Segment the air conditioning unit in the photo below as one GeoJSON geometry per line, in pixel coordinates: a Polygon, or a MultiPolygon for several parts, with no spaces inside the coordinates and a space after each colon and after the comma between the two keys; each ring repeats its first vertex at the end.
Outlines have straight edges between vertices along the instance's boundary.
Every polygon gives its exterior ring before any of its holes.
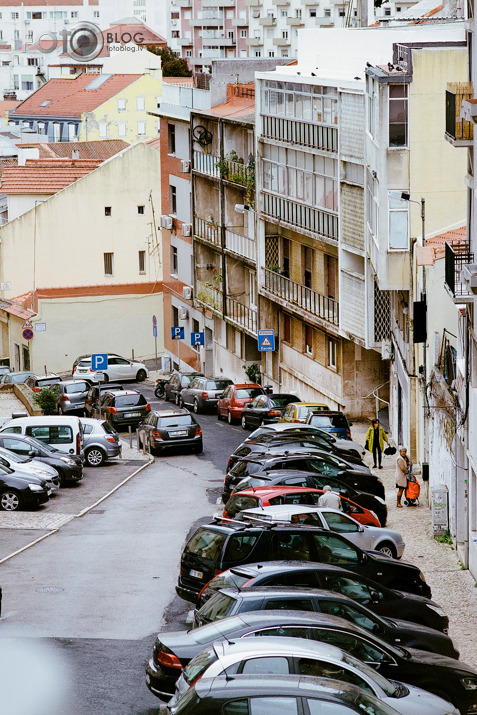
{"type": "Polygon", "coordinates": [[[182,173],[189,173],[191,169],[191,162],[188,160],[181,160],[181,169],[182,173]]]}
{"type": "Polygon", "coordinates": [[[381,347],[381,356],[383,360],[390,360],[392,356],[392,348],[391,341],[389,340],[382,340],[381,347]]]}
{"type": "Polygon", "coordinates": [[[188,310],[187,308],[183,306],[179,306],[178,311],[178,316],[180,320],[186,320],[188,317],[188,310]]]}
{"type": "Polygon", "coordinates": [[[182,235],[185,237],[190,237],[192,232],[192,225],[187,223],[183,223],[182,226],[182,235]]]}
{"type": "Polygon", "coordinates": [[[186,300],[191,300],[192,298],[192,294],[193,292],[192,287],[188,286],[184,286],[183,289],[183,298],[186,300]]]}
{"type": "Polygon", "coordinates": [[[477,294],[477,264],[469,264],[463,265],[460,276],[461,281],[466,284],[473,293],[477,294]]]}
{"type": "Polygon", "coordinates": [[[167,215],[162,215],[161,218],[161,227],[169,230],[173,228],[173,220],[171,216],[167,215]]]}

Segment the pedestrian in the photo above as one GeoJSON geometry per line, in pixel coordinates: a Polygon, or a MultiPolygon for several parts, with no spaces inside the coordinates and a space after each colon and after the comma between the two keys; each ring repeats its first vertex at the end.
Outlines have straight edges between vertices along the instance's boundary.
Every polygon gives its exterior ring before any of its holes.
{"type": "Polygon", "coordinates": [[[399,456],[396,462],[396,469],[395,476],[396,488],[398,489],[397,496],[397,507],[401,509],[402,505],[401,502],[402,496],[407,486],[408,476],[412,468],[412,462],[407,455],[407,448],[401,447],[399,451],[399,456]]]}
{"type": "Polygon", "coordinates": [[[323,485],[323,494],[319,497],[318,502],[318,507],[324,507],[337,509],[341,509],[341,500],[338,494],[332,492],[330,485],[323,485]]]}
{"type": "Polygon", "coordinates": [[[372,425],[368,430],[366,436],[366,447],[373,455],[373,468],[379,467],[379,469],[382,469],[382,454],[384,450],[384,441],[388,442],[388,438],[386,433],[379,423],[377,418],[372,421],[372,425]]]}

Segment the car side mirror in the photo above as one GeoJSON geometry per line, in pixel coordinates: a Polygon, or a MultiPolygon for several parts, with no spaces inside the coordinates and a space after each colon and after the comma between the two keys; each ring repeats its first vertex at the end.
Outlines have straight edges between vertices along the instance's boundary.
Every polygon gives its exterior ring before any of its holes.
{"type": "Polygon", "coordinates": [[[341,462],[338,465],[338,466],[340,469],[341,470],[345,470],[347,469],[347,465],[345,463],[341,462]]]}
{"type": "Polygon", "coordinates": [[[372,602],[375,603],[379,603],[379,594],[375,591],[371,591],[370,593],[372,602]]]}
{"type": "Polygon", "coordinates": [[[29,451],[28,454],[29,457],[34,457],[38,455],[38,453],[37,451],[32,449],[32,450],[29,451]]]}
{"type": "Polygon", "coordinates": [[[364,531],[365,530],[363,525],[361,524],[359,524],[358,528],[358,532],[363,533],[364,531]]]}

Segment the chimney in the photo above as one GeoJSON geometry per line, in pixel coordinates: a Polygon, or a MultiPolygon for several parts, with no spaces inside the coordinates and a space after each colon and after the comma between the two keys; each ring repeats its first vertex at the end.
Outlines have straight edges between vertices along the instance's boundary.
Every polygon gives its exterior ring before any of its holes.
{"type": "Polygon", "coordinates": [[[79,160],[80,156],[80,153],[78,149],[73,149],[72,152],[72,160],[79,160]]]}

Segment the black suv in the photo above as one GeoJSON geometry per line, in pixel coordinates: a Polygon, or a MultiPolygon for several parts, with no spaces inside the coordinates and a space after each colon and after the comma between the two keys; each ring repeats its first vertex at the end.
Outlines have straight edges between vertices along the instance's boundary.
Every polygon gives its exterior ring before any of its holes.
{"type": "Polygon", "coordinates": [[[247,525],[242,522],[213,523],[199,527],[187,543],[182,553],[179,579],[176,589],[179,596],[194,603],[203,587],[218,573],[238,565],[260,561],[296,560],[335,564],[349,569],[391,588],[398,588],[430,598],[431,590],[419,568],[407,563],[364,551],[339,534],[306,525],[295,526],[271,524],[264,527],[247,525]]]}
{"type": "Polygon", "coordinates": [[[92,384],[87,393],[85,399],[84,412],[86,417],[95,418],[99,413],[99,405],[102,394],[106,392],[116,391],[124,389],[122,385],[114,383],[101,383],[99,384],[92,384]]]}
{"type": "MultiPolygon", "coordinates": [[[[302,487],[322,490],[325,485],[331,486],[332,490],[362,507],[374,512],[380,523],[384,527],[387,521],[387,509],[384,499],[373,494],[355,488],[345,480],[319,474],[315,472],[306,472],[298,470],[278,469],[245,477],[236,487],[231,497],[240,492],[250,488],[279,486],[302,487]]],[[[347,507],[342,501],[342,507],[345,512],[347,507]]],[[[234,512],[228,512],[230,516],[234,516],[234,512]]]]}
{"type": "Polygon", "coordinates": [[[225,477],[222,497],[224,504],[228,499],[231,493],[244,478],[252,475],[256,475],[273,470],[289,469],[316,473],[328,477],[336,477],[346,483],[360,490],[364,490],[383,499],[385,495],[384,486],[380,479],[368,471],[358,471],[360,465],[348,464],[325,452],[317,450],[313,452],[306,448],[301,448],[296,445],[290,446],[285,443],[277,446],[280,453],[264,453],[238,461],[225,477]]]}
{"type": "Polygon", "coordinates": [[[146,445],[151,453],[162,452],[170,448],[189,448],[198,453],[202,453],[203,447],[202,429],[192,414],[185,409],[178,408],[158,411],[151,411],[145,421],[139,425],[138,432],[139,447],[146,445]]]}
{"type": "Polygon", "coordinates": [[[190,372],[186,373],[182,372],[174,372],[168,381],[164,384],[164,400],[173,402],[177,405],[179,405],[180,394],[183,388],[188,387],[191,381],[194,377],[203,376],[203,373],[199,372],[190,372]]]}
{"type": "Polygon", "coordinates": [[[138,425],[145,419],[151,408],[145,397],[140,393],[134,390],[115,390],[106,392],[101,396],[99,410],[99,417],[108,421],[110,425],[118,431],[130,425],[138,425]]]}

